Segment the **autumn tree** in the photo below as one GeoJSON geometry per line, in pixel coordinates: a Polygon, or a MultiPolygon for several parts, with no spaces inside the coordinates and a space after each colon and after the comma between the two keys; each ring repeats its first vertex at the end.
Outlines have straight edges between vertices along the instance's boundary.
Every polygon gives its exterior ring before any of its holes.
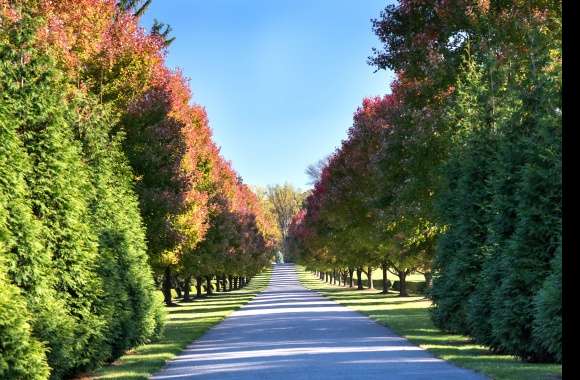
{"type": "MultiPolygon", "coordinates": [[[[286,183],[282,185],[272,185],[267,187],[266,194],[267,203],[276,219],[281,236],[281,247],[284,255],[288,256],[288,249],[287,245],[288,233],[288,229],[293,216],[297,213],[301,206],[304,198],[302,192],[290,184],[286,183]]],[[[289,256],[285,258],[288,260],[289,256]]]]}

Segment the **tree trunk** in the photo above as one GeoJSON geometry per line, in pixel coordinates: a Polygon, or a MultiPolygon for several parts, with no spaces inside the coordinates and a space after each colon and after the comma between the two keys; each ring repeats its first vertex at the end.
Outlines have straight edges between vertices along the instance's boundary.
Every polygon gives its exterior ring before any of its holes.
{"type": "Polygon", "coordinates": [[[206,291],[207,295],[212,295],[213,293],[212,285],[211,280],[213,276],[207,276],[206,279],[206,291]]]}
{"type": "Polygon", "coordinates": [[[169,266],[167,266],[164,272],[163,283],[162,290],[164,298],[164,301],[167,306],[171,306],[173,304],[172,301],[171,290],[172,286],[171,281],[171,270],[169,266]]]}
{"type": "Polygon", "coordinates": [[[236,289],[237,291],[238,287],[238,276],[235,276],[234,279],[234,289],[236,289]]]}
{"type": "Polygon", "coordinates": [[[229,291],[232,291],[233,281],[233,277],[234,276],[230,275],[228,277],[228,285],[229,291]]]}
{"type": "Polygon", "coordinates": [[[362,268],[360,267],[356,269],[357,273],[357,290],[363,290],[362,277],[362,268]]]}
{"type": "Polygon", "coordinates": [[[202,297],[202,278],[203,277],[199,276],[197,277],[196,278],[196,298],[198,298],[202,297]]]}
{"type": "Polygon", "coordinates": [[[220,282],[220,278],[219,275],[216,275],[216,292],[220,292],[221,290],[220,282]]]}
{"type": "Polygon", "coordinates": [[[426,285],[426,289],[430,289],[432,288],[432,284],[433,276],[431,271],[426,271],[424,274],[426,285]]]}
{"type": "Polygon", "coordinates": [[[349,288],[353,288],[354,286],[354,281],[353,277],[354,273],[354,269],[353,268],[349,268],[348,270],[349,282],[349,288]]]}
{"type": "Polygon", "coordinates": [[[406,271],[398,271],[399,283],[400,290],[399,291],[399,296],[402,297],[406,297],[408,296],[406,282],[406,278],[407,274],[406,271]]]}
{"type": "Polygon", "coordinates": [[[176,297],[179,298],[183,298],[181,286],[180,286],[179,282],[176,282],[175,290],[176,292],[176,297]]]}
{"type": "Polygon", "coordinates": [[[388,267],[386,263],[383,263],[382,266],[382,289],[383,287],[382,293],[384,294],[388,294],[388,267]]]}
{"type": "Polygon", "coordinates": [[[367,276],[368,280],[368,289],[374,289],[373,283],[372,280],[372,274],[373,268],[369,266],[368,268],[368,272],[367,276]]]}
{"type": "Polygon", "coordinates": [[[183,301],[187,302],[191,300],[190,293],[191,285],[191,281],[192,277],[191,275],[187,275],[184,282],[184,287],[183,291],[184,291],[183,301]]]}

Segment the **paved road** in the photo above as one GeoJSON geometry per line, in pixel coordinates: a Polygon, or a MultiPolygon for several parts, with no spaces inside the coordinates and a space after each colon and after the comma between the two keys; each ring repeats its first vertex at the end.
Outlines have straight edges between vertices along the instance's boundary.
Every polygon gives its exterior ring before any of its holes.
{"type": "Polygon", "coordinates": [[[250,302],[209,331],[185,350],[151,379],[233,379],[237,380],[258,379],[293,380],[317,379],[340,380],[400,379],[483,380],[483,377],[465,369],[461,369],[435,357],[366,317],[304,288],[298,281],[294,267],[290,264],[280,264],[275,267],[269,287],[250,302]]]}

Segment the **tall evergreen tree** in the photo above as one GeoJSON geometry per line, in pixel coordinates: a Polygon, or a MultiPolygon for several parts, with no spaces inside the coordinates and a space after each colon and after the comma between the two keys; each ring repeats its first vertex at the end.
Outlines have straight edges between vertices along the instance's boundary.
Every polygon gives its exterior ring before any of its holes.
{"type": "MultiPolygon", "coordinates": [[[[0,352],[0,377],[6,379],[41,380],[48,378],[50,369],[46,361],[45,348],[36,338],[32,336],[30,324],[32,316],[27,306],[26,300],[21,294],[21,290],[7,279],[4,269],[3,256],[0,256],[0,341],[2,345],[0,352]]],[[[4,233],[4,226],[0,226],[0,243],[4,233]]],[[[0,246],[0,255],[5,255],[4,247],[0,246]]],[[[0,209],[0,218],[3,218],[4,210],[0,209]]]]}
{"type": "Polygon", "coordinates": [[[68,180],[75,180],[77,173],[81,176],[85,173],[78,152],[71,143],[69,127],[65,121],[66,106],[61,93],[54,92],[60,83],[51,61],[34,48],[34,36],[40,21],[24,12],[18,20],[3,25],[3,43],[0,52],[2,64],[2,115],[3,145],[12,151],[13,155],[3,157],[4,167],[17,165],[22,171],[2,176],[4,184],[15,187],[2,187],[2,194],[7,194],[9,218],[7,227],[11,233],[7,241],[10,248],[8,259],[8,274],[13,281],[26,291],[30,309],[34,317],[31,322],[34,336],[49,346],[48,359],[54,377],[59,377],[70,370],[88,364],[84,352],[99,333],[101,325],[99,317],[93,314],[94,292],[99,293],[100,284],[91,271],[94,260],[92,237],[84,219],[84,202],[81,189],[69,184],[68,180]]]}
{"type": "MultiPolygon", "coordinates": [[[[122,149],[123,133],[112,131],[115,121],[111,116],[111,112],[87,96],[79,95],[73,104],[75,111],[72,122],[76,127],[76,134],[83,147],[83,154],[90,168],[90,177],[92,188],[89,204],[92,227],[98,237],[98,272],[106,286],[100,302],[107,320],[106,342],[110,347],[110,357],[117,357],[130,347],[143,342],[159,334],[160,330],[161,306],[154,297],[154,288],[153,279],[146,252],[145,234],[131,179],[133,175],[122,149]]],[[[106,351],[104,345],[101,350],[106,351]]]]}

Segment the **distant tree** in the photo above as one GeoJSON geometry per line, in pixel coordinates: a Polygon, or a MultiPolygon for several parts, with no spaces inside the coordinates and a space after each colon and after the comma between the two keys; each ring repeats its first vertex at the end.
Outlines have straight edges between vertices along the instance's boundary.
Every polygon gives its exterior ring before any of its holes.
{"type": "Polygon", "coordinates": [[[286,183],[284,185],[278,185],[268,186],[266,190],[266,197],[273,213],[276,219],[281,236],[281,248],[284,255],[288,258],[288,248],[287,244],[288,234],[288,229],[292,221],[293,216],[300,210],[304,197],[302,192],[290,184],[286,183]]]}

